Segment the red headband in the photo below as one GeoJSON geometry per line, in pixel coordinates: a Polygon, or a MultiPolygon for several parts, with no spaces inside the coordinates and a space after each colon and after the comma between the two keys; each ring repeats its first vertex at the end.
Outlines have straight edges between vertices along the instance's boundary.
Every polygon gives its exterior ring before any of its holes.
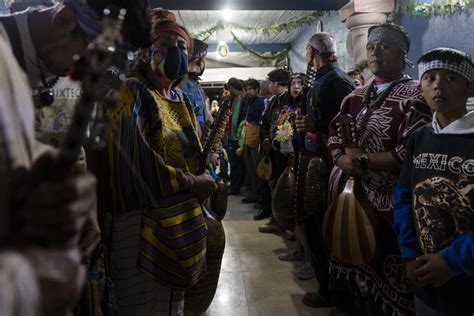
{"type": "Polygon", "coordinates": [[[185,39],[185,40],[189,46],[191,40],[188,34],[184,28],[176,24],[164,24],[166,25],[161,25],[157,26],[153,32],[153,39],[155,40],[160,37],[166,35],[170,33],[173,33],[178,35],[185,39]]]}
{"type": "Polygon", "coordinates": [[[176,23],[176,18],[175,14],[171,11],[166,9],[161,8],[157,8],[150,11],[149,15],[149,19],[152,24],[157,23],[161,21],[168,21],[173,23],[155,26],[153,27],[152,36],[154,40],[166,34],[174,33],[182,37],[186,40],[188,45],[190,44],[191,40],[188,33],[183,27],[176,23]]]}

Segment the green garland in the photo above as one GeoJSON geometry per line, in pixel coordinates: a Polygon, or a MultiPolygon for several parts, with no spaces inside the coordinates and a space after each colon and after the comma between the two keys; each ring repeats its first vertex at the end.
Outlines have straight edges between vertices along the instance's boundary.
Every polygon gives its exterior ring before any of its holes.
{"type": "Polygon", "coordinates": [[[248,27],[244,26],[234,23],[229,23],[229,27],[240,29],[247,32],[251,32],[257,34],[262,34],[267,35],[276,34],[280,33],[284,31],[287,33],[301,28],[305,26],[310,25],[317,20],[323,16],[326,12],[318,11],[314,11],[311,13],[301,18],[291,21],[280,24],[275,24],[263,27],[248,27]]]}
{"type": "Polygon", "coordinates": [[[213,26],[200,32],[192,33],[192,36],[201,40],[205,41],[210,38],[213,34],[219,30],[229,27],[233,29],[237,29],[252,33],[259,34],[267,35],[276,34],[280,33],[284,31],[287,33],[311,24],[324,15],[326,13],[323,11],[313,11],[313,12],[305,16],[295,20],[286,22],[281,24],[275,24],[267,26],[261,27],[251,27],[245,26],[235,23],[228,23],[220,20],[213,26]]]}
{"type": "Polygon", "coordinates": [[[429,17],[443,15],[449,15],[466,10],[467,7],[468,11],[474,3],[474,0],[448,0],[438,1],[431,3],[420,3],[419,1],[399,0],[395,11],[398,14],[406,14],[416,16],[420,16],[429,17]]]}
{"type": "Polygon", "coordinates": [[[247,52],[251,55],[263,60],[281,60],[287,57],[289,53],[291,46],[290,44],[287,44],[285,48],[283,50],[275,52],[263,53],[259,53],[252,49],[237,38],[233,32],[231,32],[231,34],[234,40],[243,50],[247,52]]]}
{"type": "Polygon", "coordinates": [[[191,36],[194,38],[204,41],[208,40],[211,36],[219,30],[224,29],[225,27],[222,21],[219,21],[217,24],[212,27],[202,31],[195,33],[191,33],[191,36]]]}
{"type": "Polygon", "coordinates": [[[358,63],[354,66],[354,71],[358,73],[362,73],[365,69],[366,68],[368,67],[368,63],[367,60],[364,60],[358,63]]]}
{"type": "MultiPolygon", "coordinates": [[[[298,19],[279,24],[274,24],[262,27],[251,27],[245,26],[235,23],[227,23],[220,20],[213,26],[200,32],[192,33],[192,37],[197,38],[203,41],[207,40],[215,33],[219,30],[227,28],[242,30],[249,33],[261,34],[266,35],[277,34],[283,32],[290,33],[290,32],[311,24],[324,15],[327,12],[319,11],[314,11],[311,13],[298,19]]],[[[244,43],[231,31],[231,34],[235,42],[245,51],[251,55],[260,59],[268,61],[269,60],[281,60],[288,57],[289,51],[291,46],[288,44],[283,50],[275,52],[265,53],[261,53],[257,52],[244,43]]]]}

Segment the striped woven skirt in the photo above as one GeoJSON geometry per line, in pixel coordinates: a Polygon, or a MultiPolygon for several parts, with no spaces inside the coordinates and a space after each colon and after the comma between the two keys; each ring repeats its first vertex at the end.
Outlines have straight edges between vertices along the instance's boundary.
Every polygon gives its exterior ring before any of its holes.
{"type": "Polygon", "coordinates": [[[184,290],[173,289],[159,283],[153,278],[138,270],[137,267],[137,259],[142,222],[141,210],[137,210],[116,216],[115,217],[112,224],[111,258],[110,262],[111,270],[111,276],[115,286],[117,298],[119,316],[126,315],[142,316],[149,315],[183,315],[184,307],[184,290]]]}

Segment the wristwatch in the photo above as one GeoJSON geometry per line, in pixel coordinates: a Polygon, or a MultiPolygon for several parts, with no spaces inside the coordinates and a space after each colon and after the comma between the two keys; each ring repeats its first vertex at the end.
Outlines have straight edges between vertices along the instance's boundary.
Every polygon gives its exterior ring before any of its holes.
{"type": "Polygon", "coordinates": [[[337,162],[339,158],[343,155],[343,151],[342,150],[338,150],[333,156],[333,164],[336,165],[337,165],[337,162]]]}

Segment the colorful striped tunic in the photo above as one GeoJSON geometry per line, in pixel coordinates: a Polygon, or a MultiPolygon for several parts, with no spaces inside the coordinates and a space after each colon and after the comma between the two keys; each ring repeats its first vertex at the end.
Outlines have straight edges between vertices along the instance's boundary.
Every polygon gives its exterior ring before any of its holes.
{"type": "Polygon", "coordinates": [[[174,102],[168,100],[142,83],[140,79],[132,78],[127,80],[118,93],[118,104],[106,112],[106,116],[110,123],[106,132],[106,155],[101,161],[101,186],[104,210],[118,215],[141,209],[142,218],[141,231],[137,263],[139,269],[171,288],[184,289],[194,285],[205,273],[206,238],[207,232],[200,203],[190,189],[194,179],[191,173],[195,170],[201,146],[195,130],[196,119],[189,103],[182,100],[174,102]]]}

